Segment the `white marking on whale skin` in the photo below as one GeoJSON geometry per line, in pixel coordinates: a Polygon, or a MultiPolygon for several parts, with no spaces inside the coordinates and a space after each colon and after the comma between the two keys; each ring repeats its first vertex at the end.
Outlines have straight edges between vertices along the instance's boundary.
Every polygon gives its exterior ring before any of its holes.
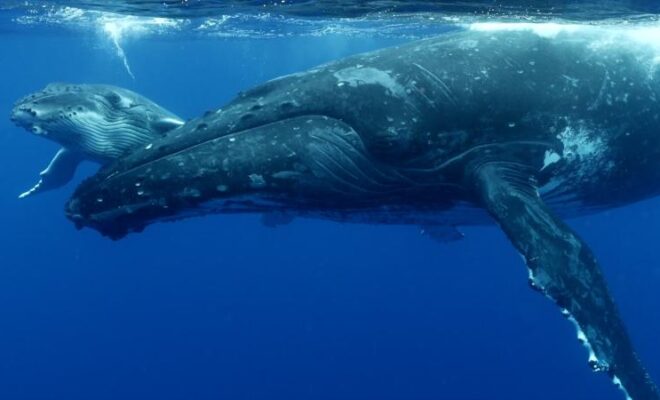
{"type": "Polygon", "coordinates": [[[250,180],[250,186],[254,188],[261,188],[265,186],[266,186],[266,182],[261,174],[259,174],[253,173],[248,176],[250,180]]]}
{"type": "Polygon", "coordinates": [[[579,83],[579,79],[563,74],[562,77],[570,83],[572,87],[577,88],[579,83]]]}
{"type": "Polygon", "coordinates": [[[633,399],[623,385],[620,379],[615,375],[614,375],[612,379],[613,384],[619,388],[624,394],[626,398],[626,400],[633,400],[633,399]]]}
{"type": "MultiPolygon", "coordinates": [[[[417,63],[411,64],[415,66],[419,69],[437,85],[437,87],[440,91],[447,99],[451,104],[456,105],[457,102],[452,93],[451,89],[445,84],[443,80],[431,71],[423,66],[417,63]]],[[[430,103],[435,107],[435,102],[430,103]]]]}
{"type": "Polygon", "coordinates": [[[545,195],[552,192],[560,186],[560,185],[565,182],[561,179],[557,179],[557,177],[553,178],[547,183],[540,188],[539,187],[539,192],[541,196],[545,195]]]}
{"type": "Polygon", "coordinates": [[[583,210],[584,206],[578,195],[581,186],[588,183],[593,179],[608,173],[615,168],[615,164],[608,156],[609,148],[604,140],[597,135],[599,128],[590,126],[587,122],[581,121],[577,123],[570,123],[556,136],[561,142],[563,146],[561,154],[548,149],[545,153],[540,172],[563,159],[565,165],[561,166],[551,179],[540,188],[539,192],[552,208],[563,215],[572,216],[579,210],[583,210]]]}
{"type": "Polygon", "coordinates": [[[551,150],[548,150],[545,152],[543,165],[540,171],[542,171],[548,167],[549,166],[557,162],[561,159],[561,156],[555,152],[551,150]]]}
{"type": "MultiPolygon", "coordinates": [[[[612,86],[612,82],[610,80],[610,76],[608,71],[605,71],[605,73],[602,84],[596,99],[594,101],[592,105],[588,107],[588,110],[591,111],[596,110],[602,103],[602,99],[606,90],[609,82],[611,87],[612,86]]],[[[627,94],[625,94],[625,102],[627,102],[627,94]]]]}
{"type": "Polygon", "coordinates": [[[586,335],[573,316],[567,310],[563,309],[562,314],[566,316],[568,320],[572,322],[576,328],[577,332],[577,338],[583,345],[587,350],[589,355],[588,360],[590,366],[595,372],[607,371],[610,369],[610,365],[606,362],[598,359],[586,335]]]}
{"type": "Polygon", "coordinates": [[[273,83],[293,78],[299,78],[315,74],[320,70],[316,69],[311,69],[313,70],[309,70],[301,72],[296,72],[276,77],[266,81],[266,83],[273,83]]]}
{"type": "MultiPolygon", "coordinates": [[[[584,345],[588,352],[588,361],[591,368],[597,372],[610,370],[610,365],[605,361],[599,360],[594,351],[592,346],[588,340],[587,336],[577,321],[566,308],[561,309],[562,314],[570,321],[571,321],[576,328],[578,341],[584,345]]],[[[546,292],[542,284],[539,283],[539,278],[534,273],[531,268],[528,268],[529,276],[529,282],[532,287],[539,289],[547,297],[553,300],[546,292]]],[[[590,329],[587,325],[586,330],[590,329]]]]}
{"type": "Polygon", "coordinates": [[[399,97],[401,98],[406,96],[406,89],[394,78],[386,71],[370,67],[363,68],[364,67],[357,67],[350,67],[342,69],[334,73],[335,78],[338,80],[338,87],[347,84],[351,87],[356,88],[361,85],[366,85],[370,84],[382,86],[387,89],[392,96],[399,97]]]}
{"type": "Polygon", "coordinates": [[[564,130],[557,135],[557,138],[563,143],[563,157],[570,161],[578,159],[577,160],[583,161],[587,158],[602,154],[606,149],[605,143],[598,137],[591,135],[592,132],[586,127],[581,125],[576,128],[568,125],[564,130]]]}
{"type": "Polygon", "coordinates": [[[478,42],[477,40],[467,39],[469,40],[464,40],[458,43],[458,48],[461,49],[465,50],[470,49],[474,49],[478,47],[478,42]]]}

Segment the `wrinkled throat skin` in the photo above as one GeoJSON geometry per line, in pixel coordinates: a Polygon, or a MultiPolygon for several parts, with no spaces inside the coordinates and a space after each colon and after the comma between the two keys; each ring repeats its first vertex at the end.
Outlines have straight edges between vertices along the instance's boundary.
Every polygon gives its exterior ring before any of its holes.
{"type": "Polygon", "coordinates": [[[126,156],[80,186],[67,206],[67,214],[78,227],[89,226],[114,239],[141,230],[150,223],[212,213],[279,212],[345,221],[412,224],[481,223],[487,215],[500,226],[527,262],[531,285],[554,301],[578,328],[579,338],[589,350],[589,365],[595,370],[607,372],[631,399],[660,399],[657,389],[637,358],[596,262],[587,245],[560,219],[634,202],[657,194],[660,187],[660,146],[658,128],[660,81],[652,48],[630,40],[612,40],[603,45],[603,32],[561,33],[551,39],[528,31],[513,32],[467,31],[340,60],[302,73],[276,79],[243,93],[221,109],[194,120],[126,156]]]}

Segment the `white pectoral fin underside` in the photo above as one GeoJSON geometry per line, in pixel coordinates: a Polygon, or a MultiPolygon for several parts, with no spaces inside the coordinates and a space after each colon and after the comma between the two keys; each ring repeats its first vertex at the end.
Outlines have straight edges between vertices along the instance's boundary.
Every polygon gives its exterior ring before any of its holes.
{"type": "Polygon", "coordinates": [[[76,170],[82,159],[79,155],[62,147],[55,155],[46,168],[41,172],[39,181],[29,190],[19,195],[19,198],[24,198],[39,192],[55,189],[63,186],[69,182],[73,177],[76,170]]]}

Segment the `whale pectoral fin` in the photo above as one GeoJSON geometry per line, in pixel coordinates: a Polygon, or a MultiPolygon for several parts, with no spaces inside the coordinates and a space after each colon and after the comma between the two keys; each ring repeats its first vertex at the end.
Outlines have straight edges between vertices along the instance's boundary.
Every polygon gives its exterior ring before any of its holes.
{"type": "Polygon", "coordinates": [[[628,397],[634,399],[655,400],[660,399],[660,393],[644,369],[635,353],[613,300],[608,291],[604,278],[590,249],[566,224],[555,216],[539,197],[533,176],[522,165],[506,163],[492,163],[477,167],[472,177],[477,193],[483,204],[524,258],[528,268],[531,286],[556,302],[568,318],[575,323],[578,329],[578,338],[589,350],[589,364],[595,371],[606,371],[617,385],[627,392],[628,397]]]}
{"type": "Polygon", "coordinates": [[[39,192],[55,189],[65,185],[72,179],[76,169],[82,160],[80,156],[62,147],[56,154],[45,169],[40,174],[40,180],[29,190],[19,195],[19,198],[24,198],[39,192]]]}

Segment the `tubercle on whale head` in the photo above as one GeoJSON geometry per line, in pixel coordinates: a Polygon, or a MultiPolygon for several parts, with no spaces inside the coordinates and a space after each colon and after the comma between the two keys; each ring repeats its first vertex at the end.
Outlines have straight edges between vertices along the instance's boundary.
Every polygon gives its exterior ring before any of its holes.
{"type": "Polygon", "coordinates": [[[45,119],[51,117],[48,105],[42,102],[45,95],[41,92],[36,92],[22,98],[15,102],[10,114],[10,120],[16,125],[24,128],[28,131],[35,134],[43,134],[44,132],[39,123],[45,119]]]}
{"type": "Polygon", "coordinates": [[[22,105],[16,105],[12,110],[10,116],[10,120],[16,125],[23,128],[32,133],[36,135],[42,135],[46,133],[41,127],[37,124],[39,116],[38,112],[34,108],[22,105]]]}
{"type": "Polygon", "coordinates": [[[88,95],[83,95],[79,88],[68,90],[51,90],[50,85],[43,90],[33,93],[17,101],[11,111],[10,120],[15,124],[33,134],[46,137],[63,145],[76,141],[80,133],[76,127],[85,125],[83,121],[88,117],[90,113],[97,112],[96,99],[88,95]]]}

